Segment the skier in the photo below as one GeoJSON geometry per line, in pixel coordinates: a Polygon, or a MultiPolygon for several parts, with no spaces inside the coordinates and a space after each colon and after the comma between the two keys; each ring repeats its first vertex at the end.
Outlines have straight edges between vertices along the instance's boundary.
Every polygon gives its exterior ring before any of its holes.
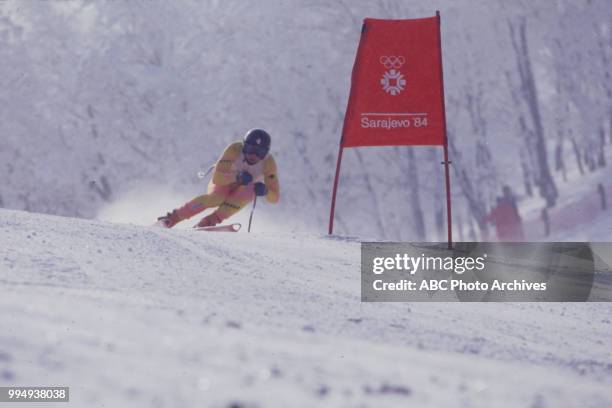
{"type": "Polygon", "coordinates": [[[198,223],[196,227],[206,227],[213,226],[230,217],[243,208],[257,196],[265,196],[268,202],[276,204],[279,200],[279,184],[276,165],[272,156],[269,152],[271,141],[270,135],[262,129],[251,129],[245,135],[242,141],[234,142],[227,147],[215,165],[213,176],[208,186],[207,194],[202,195],[195,198],[181,207],[158,218],[158,224],[167,228],[171,228],[179,222],[190,218],[208,208],[216,208],[212,213],[206,216],[198,223]]]}

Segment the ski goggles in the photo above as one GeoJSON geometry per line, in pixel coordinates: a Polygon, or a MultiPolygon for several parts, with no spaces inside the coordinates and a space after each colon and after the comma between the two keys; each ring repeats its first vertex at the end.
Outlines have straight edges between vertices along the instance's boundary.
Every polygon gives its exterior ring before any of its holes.
{"type": "Polygon", "coordinates": [[[264,147],[266,146],[261,146],[249,144],[245,144],[243,147],[243,152],[245,156],[253,154],[257,156],[258,158],[263,159],[266,155],[268,152],[268,148],[264,147]]]}

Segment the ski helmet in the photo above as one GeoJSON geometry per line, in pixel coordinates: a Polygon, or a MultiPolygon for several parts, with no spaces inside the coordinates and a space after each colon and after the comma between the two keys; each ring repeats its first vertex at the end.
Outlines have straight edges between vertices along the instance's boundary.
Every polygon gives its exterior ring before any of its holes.
{"type": "Polygon", "coordinates": [[[243,141],[243,152],[245,155],[250,154],[256,154],[261,160],[265,157],[269,151],[271,143],[271,139],[269,134],[265,130],[259,129],[250,129],[245,135],[243,141]]]}

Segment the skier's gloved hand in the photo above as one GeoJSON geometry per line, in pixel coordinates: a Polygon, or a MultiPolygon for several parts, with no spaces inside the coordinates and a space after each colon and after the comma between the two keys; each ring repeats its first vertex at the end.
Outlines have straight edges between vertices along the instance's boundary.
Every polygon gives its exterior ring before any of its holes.
{"type": "Polygon", "coordinates": [[[254,184],[254,190],[256,195],[259,196],[264,196],[267,194],[268,190],[265,184],[261,182],[258,182],[254,184]]]}
{"type": "Polygon", "coordinates": [[[242,185],[246,185],[252,182],[253,178],[251,174],[247,171],[241,171],[237,173],[236,179],[237,183],[241,184],[242,185]]]}

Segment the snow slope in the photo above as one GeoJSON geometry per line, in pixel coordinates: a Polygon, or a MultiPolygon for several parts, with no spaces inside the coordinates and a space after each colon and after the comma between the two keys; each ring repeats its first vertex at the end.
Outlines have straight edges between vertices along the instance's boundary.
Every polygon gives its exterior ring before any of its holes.
{"type": "Polygon", "coordinates": [[[0,210],[0,384],[71,386],[71,406],[78,407],[427,407],[612,407],[611,305],[603,303],[565,304],[444,304],[440,303],[384,304],[360,304],[359,279],[359,241],[289,233],[205,233],[126,225],[0,210]]]}

